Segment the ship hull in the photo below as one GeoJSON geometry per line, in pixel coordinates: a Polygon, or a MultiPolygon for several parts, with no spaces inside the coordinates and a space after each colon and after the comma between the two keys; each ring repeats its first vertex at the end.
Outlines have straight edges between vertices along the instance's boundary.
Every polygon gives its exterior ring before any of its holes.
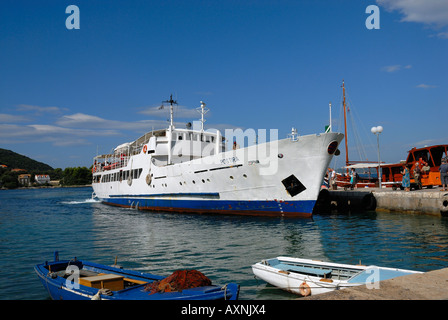
{"type": "Polygon", "coordinates": [[[317,199],[326,170],[343,136],[339,132],[302,136],[297,139],[285,139],[252,146],[180,163],[157,167],[149,154],[134,155],[132,161],[128,162],[127,167],[98,173],[95,175],[118,175],[118,172],[138,167],[141,172],[138,177],[131,180],[120,179],[110,182],[103,182],[104,178],[98,177],[92,185],[96,196],[105,204],[142,210],[184,213],[200,213],[295,217],[311,217],[314,206],[317,199]]]}
{"type": "Polygon", "coordinates": [[[311,217],[315,202],[311,200],[299,201],[268,200],[264,201],[206,200],[183,200],[169,199],[171,200],[138,198],[118,197],[101,201],[109,205],[144,210],[168,212],[185,213],[226,214],[260,216],[307,217],[311,217]]]}

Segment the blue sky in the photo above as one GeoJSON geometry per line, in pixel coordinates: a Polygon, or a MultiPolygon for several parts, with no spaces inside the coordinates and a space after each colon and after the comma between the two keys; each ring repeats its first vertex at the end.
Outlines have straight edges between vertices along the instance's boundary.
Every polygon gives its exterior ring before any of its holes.
{"type": "MultiPolygon", "coordinates": [[[[448,2],[444,0],[381,0],[295,1],[253,0],[241,1],[187,0],[141,1],[91,0],[47,1],[1,0],[0,5],[0,146],[56,167],[90,166],[96,153],[106,153],[121,143],[132,141],[151,129],[167,126],[168,111],[156,109],[172,93],[179,103],[175,120],[179,127],[200,117],[195,110],[202,99],[210,109],[205,126],[210,128],[277,129],[281,139],[295,126],[301,135],[322,132],[329,121],[329,103],[331,100],[333,124],[337,131],[343,131],[341,119],[342,83],[344,78],[349,106],[368,159],[377,160],[376,137],[369,131],[372,126],[382,125],[384,130],[380,137],[381,159],[387,162],[396,162],[405,158],[408,150],[414,146],[448,143],[448,2]],[[80,29],[66,29],[66,7],[73,4],[79,7],[80,29]],[[367,29],[365,23],[370,14],[365,12],[368,5],[377,5],[380,13],[380,29],[367,29]]],[[[358,160],[358,153],[350,146],[350,159],[358,160]]],[[[337,165],[344,165],[345,153],[342,149],[337,165]]],[[[354,136],[349,130],[348,145],[354,144],[354,136]]]]}

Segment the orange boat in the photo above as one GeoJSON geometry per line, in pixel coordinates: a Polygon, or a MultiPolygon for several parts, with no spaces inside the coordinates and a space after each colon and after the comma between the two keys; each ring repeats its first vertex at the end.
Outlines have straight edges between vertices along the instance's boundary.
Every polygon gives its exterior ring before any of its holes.
{"type": "MultiPolygon", "coordinates": [[[[441,145],[436,145],[420,148],[413,148],[409,150],[407,160],[399,163],[391,164],[385,164],[381,163],[382,176],[382,187],[391,187],[395,190],[399,186],[401,189],[402,177],[401,172],[406,164],[409,167],[410,175],[411,188],[421,189],[423,187],[430,188],[441,185],[439,169],[442,158],[446,157],[448,160],[448,143],[441,145]],[[413,173],[417,163],[420,169],[421,175],[420,184],[416,182],[413,173]]],[[[344,128],[345,128],[344,137],[345,141],[346,169],[346,174],[337,174],[336,185],[345,189],[353,188],[350,182],[349,169],[367,169],[372,168],[376,169],[378,177],[378,163],[373,161],[350,161],[348,156],[347,131],[347,109],[345,95],[345,87],[344,82],[342,83],[343,97],[344,128]]],[[[356,188],[373,187],[378,187],[379,182],[377,177],[371,177],[369,173],[369,176],[359,178],[356,184],[356,188]]]]}
{"type": "Polygon", "coordinates": [[[448,155],[448,144],[441,145],[436,145],[420,148],[415,148],[415,147],[408,151],[407,161],[394,164],[387,164],[381,165],[382,171],[382,181],[386,184],[392,185],[395,188],[401,185],[402,177],[401,171],[403,170],[404,166],[408,166],[411,177],[410,181],[411,183],[411,188],[419,189],[422,187],[433,188],[431,187],[441,185],[439,169],[442,158],[446,158],[448,155]],[[413,172],[417,165],[418,165],[421,171],[421,185],[419,186],[414,177],[413,172]]]}

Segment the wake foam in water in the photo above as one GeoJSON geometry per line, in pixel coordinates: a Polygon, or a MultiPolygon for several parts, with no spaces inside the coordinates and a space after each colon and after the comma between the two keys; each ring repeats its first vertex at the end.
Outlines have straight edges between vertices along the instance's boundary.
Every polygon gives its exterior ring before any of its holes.
{"type": "Polygon", "coordinates": [[[82,200],[67,201],[61,202],[64,204],[78,204],[95,203],[99,203],[100,201],[100,200],[89,198],[88,199],[82,200]]]}

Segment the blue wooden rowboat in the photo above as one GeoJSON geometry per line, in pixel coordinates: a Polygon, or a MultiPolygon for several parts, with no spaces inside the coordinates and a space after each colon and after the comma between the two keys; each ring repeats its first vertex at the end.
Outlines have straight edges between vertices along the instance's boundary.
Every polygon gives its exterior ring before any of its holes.
{"type": "Polygon", "coordinates": [[[146,286],[156,281],[163,280],[165,277],[157,275],[130,270],[123,269],[119,267],[108,266],[77,259],[67,260],[59,260],[58,252],[55,252],[55,256],[54,261],[35,265],[34,268],[40,280],[52,299],[57,300],[158,300],[237,300],[239,293],[239,284],[231,283],[223,286],[209,285],[186,289],[178,292],[174,292],[152,293],[145,290],[146,286]]]}

